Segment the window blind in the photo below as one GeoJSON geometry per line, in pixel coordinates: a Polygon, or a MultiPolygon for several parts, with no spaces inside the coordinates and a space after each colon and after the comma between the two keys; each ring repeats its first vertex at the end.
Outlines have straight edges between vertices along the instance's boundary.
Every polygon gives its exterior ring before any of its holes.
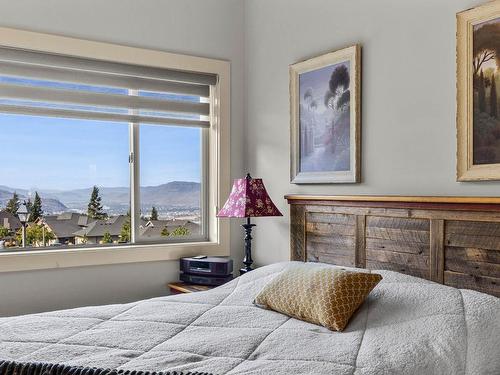
{"type": "Polygon", "coordinates": [[[217,75],[182,71],[97,60],[16,49],[0,46],[0,112],[18,114],[139,123],[162,124],[181,126],[210,127],[210,86],[217,84],[217,75]]]}

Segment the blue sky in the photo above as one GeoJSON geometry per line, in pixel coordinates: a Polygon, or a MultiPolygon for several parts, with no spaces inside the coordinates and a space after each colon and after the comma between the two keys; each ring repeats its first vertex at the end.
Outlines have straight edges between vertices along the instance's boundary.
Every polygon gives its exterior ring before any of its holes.
{"type": "MultiPolygon", "coordinates": [[[[128,147],[128,124],[82,120],[0,114],[0,185],[26,189],[47,189],[64,190],[84,188],[94,185],[112,187],[129,185],[128,147]]],[[[140,136],[141,158],[141,186],[157,185],[176,180],[200,182],[200,145],[201,129],[191,128],[141,125],[140,136]]]]}
{"type": "MultiPolygon", "coordinates": [[[[15,188],[47,190],[64,190],[86,188],[95,185],[107,187],[129,186],[129,172],[128,157],[129,153],[128,124],[96,121],[13,115],[0,113],[0,184],[15,188]]],[[[200,145],[201,133],[200,129],[164,126],[141,125],[140,132],[141,166],[141,186],[158,185],[173,181],[189,181],[200,182],[200,145]]],[[[127,95],[127,89],[1,76],[0,83],[34,87],[48,87],[58,89],[127,95]]],[[[17,100],[1,99],[6,104],[53,106],[59,108],[119,112],[124,110],[97,107],[85,108],[80,106],[43,103],[24,102],[17,100]]],[[[199,97],[140,91],[139,95],[161,99],[199,101],[199,97]]]]}

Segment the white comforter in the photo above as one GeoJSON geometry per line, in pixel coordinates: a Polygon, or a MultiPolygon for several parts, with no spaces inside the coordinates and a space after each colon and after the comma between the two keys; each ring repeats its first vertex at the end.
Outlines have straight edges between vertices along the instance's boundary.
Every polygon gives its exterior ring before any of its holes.
{"type": "Polygon", "coordinates": [[[290,264],[286,262],[263,267],[212,291],[158,298],[128,304],[91,307],[0,319],[0,358],[22,361],[39,361],[120,369],[202,371],[217,374],[430,374],[500,374],[500,299],[473,291],[456,289],[388,271],[377,271],[385,277],[356,314],[344,332],[339,333],[252,306],[253,298],[264,285],[290,264]]]}

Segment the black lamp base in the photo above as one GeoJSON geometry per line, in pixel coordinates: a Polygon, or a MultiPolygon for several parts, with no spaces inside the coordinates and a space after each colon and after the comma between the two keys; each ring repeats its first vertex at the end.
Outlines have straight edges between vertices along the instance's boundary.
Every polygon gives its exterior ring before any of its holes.
{"type": "Polygon", "coordinates": [[[240,275],[242,275],[254,269],[250,266],[253,264],[253,261],[251,253],[251,242],[252,238],[251,234],[252,228],[256,226],[256,225],[251,223],[250,221],[250,217],[247,218],[247,223],[242,225],[245,231],[245,238],[244,236],[245,244],[245,256],[243,261],[244,267],[240,269],[240,275]]]}
{"type": "Polygon", "coordinates": [[[253,268],[249,267],[248,269],[244,267],[239,270],[240,275],[242,275],[248,272],[253,270],[253,268]]]}

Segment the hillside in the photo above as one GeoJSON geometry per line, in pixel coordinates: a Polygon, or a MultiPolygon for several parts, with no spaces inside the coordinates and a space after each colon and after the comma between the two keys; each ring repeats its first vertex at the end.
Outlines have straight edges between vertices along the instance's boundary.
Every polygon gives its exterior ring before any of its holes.
{"type": "MultiPolygon", "coordinates": [[[[195,182],[176,181],[160,185],[141,187],[141,206],[146,210],[150,207],[154,206],[163,210],[184,210],[199,209],[200,205],[200,184],[195,182]]],[[[47,214],[57,213],[69,209],[82,212],[86,211],[92,187],[88,188],[64,191],[44,190],[38,190],[43,202],[44,210],[47,214]]],[[[129,187],[100,187],[100,192],[102,199],[102,203],[105,208],[110,214],[125,213],[129,207],[129,187]]],[[[0,205],[3,207],[12,196],[12,192],[17,191],[21,200],[27,199],[28,191],[4,186],[0,186],[0,205]]]]}
{"type": "MultiPolygon", "coordinates": [[[[63,212],[68,210],[68,207],[66,206],[57,199],[53,198],[44,198],[42,201],[42,208],[45,213],[50,214],[58,213],[63,212]]],[[[12,189],[8,188],[8,190],[0,190],[0,208],[5,207],[7,203],[12,197],[14,191],[18,192],[19,197],[20,201],[28,200],[27,190],[18,189],[20,190],[12,189]]]]}
{"type": "Polygon", "coordinates": [[[154,205],[190,208],[198,208],[200,205],[200,184],[193,182],[174,181],[169,183],[157,186],[141,187],[141,204],[150,206],[154,205]]]}

